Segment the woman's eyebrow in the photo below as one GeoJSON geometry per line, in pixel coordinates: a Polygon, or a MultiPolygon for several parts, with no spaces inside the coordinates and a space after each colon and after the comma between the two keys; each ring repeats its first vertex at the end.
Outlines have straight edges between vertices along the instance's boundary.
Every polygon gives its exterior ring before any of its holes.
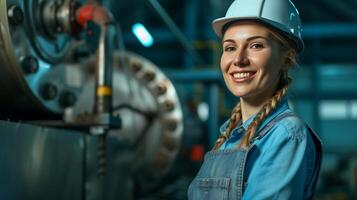
{"type": "Polygon", "coordinates": [[[222,44],[226,42],[234,42],[232,43],[236,42],[232,39],[227,39],[223,41],[222,40],[222,44]]]}
{"type": "MultiPolygon", "coordinates": [[[[252,37],[248,37],[248,38],[244,40],[246,41],[251,41],[257,39],[261,39],[268,40],[266,37],[262,36],[253,36],[252,37]]],[[[233,42],[234,44],[235,40],[233,39],[224,39],[226,40],[222,41],[222,44],[226,42],[233,42]]]]}
{"type": "Polygon", "coordinates": [[[261,38],[260,39],[268,40],[266,37],[262,36],[252,36],[254,37],[250,37],[246,39],[246,41],[250,41],[253,40],[261,38]]]}

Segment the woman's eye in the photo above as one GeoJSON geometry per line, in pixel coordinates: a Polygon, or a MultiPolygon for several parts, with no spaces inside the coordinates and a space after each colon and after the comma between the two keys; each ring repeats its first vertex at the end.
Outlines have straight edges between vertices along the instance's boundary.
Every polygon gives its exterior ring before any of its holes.
{"type": "Polygon", "coordinates": [[[263,45],[258,43],[253,43],[250,47],[254,49],[264,48],[263,47],[263,45]]]}
{"type": "Polygon", "coordinates": [[[231,46],[228,46],[223,49],[228,52],[236,50],[235,49],[235,48],[231,46]]]}

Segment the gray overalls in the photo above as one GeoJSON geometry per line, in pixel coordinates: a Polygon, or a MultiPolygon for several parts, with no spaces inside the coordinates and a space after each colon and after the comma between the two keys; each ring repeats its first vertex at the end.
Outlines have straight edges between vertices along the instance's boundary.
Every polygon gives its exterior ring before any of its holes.
{"type": "MultiPolygon", "coordinates": [[[[188,200],[239,200],[242,198],[246,182],[245,171],[245,166],[249,152],[256,146],[253,144],[246,150],[241,148],[218,150],[213,150],[206,153],[203,164],[197,175],[189,186],[188,193],[188,200]]],[[[315,167],[317,168],[314,172],[312,182],[309,186],[314,190],[320,169],[322,153],[322,146],[320,140],[310,127],[309,128],[310,132],[314,142],[316,151],[316,160],[315,167]]],[[[278,122],[282,119],[289,116],[296,116],[293,112],[288,112],[279,115],[276,117],[263,128],[256,139],[260,139],[265,136],[268,131],[278,122]]]]}

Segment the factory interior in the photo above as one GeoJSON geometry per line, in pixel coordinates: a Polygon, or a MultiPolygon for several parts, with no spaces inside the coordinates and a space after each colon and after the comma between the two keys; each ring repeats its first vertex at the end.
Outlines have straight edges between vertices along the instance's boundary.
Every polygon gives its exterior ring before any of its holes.
{"type": "MultiPolygon", "coordinates": [[[[201,166],[206,152],[211,150],[220,133],[218,128],[228,119],[239,98],[231,94],[224,82],[220,69],[221,41],[212,30],[212,20],[223,16],[233,0],[0,0],[0,7],[0,97],[0,200],[115,200],[187,200],[187,189],[201,166]],[[98,16],[91,16],[92,5],[99,7],[98,16]]],[[[323,158],[314,200],[357,200],[357,11],[357,0],[291,0],[298,8],[303,25],[302,37],[305,44],[305,48],[291,74],[293,81],[288,94],[290,107],[312,127],[322,140],[323,148],[323,158]]]]}

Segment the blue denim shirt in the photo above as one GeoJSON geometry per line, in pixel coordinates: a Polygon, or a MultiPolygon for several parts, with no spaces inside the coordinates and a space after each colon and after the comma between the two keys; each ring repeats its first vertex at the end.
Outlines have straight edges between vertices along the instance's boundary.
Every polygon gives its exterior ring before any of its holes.
{"type": "MultiPolygon", "coordinates": [[[[315,167],[316,152],[313,139],[307,127],[303,121],[298,118],[285,118],[277,123],[263,138],[253,141],[256,147],[249,155],[246,165],[245,172],[245,179],[247,183],[242,200],[269,199],[308,199],[314,191],[309,191],[307,186],[311,183],[315,167]]],[[[254,115],[233,130],[231,137],[221,146],[221,149],[228,149],[237,147],[242,137],[255,116],[254,115]]],[[[264,120],[258,129],[258,132],[275,117],[280,114],[287,112],[292,112],[287,103],[287,98],[284,98],[274,111],[264,120]]],[[[228,120],[220,127],[220,132],[224,131],[228,124],[228,120]]]]}

